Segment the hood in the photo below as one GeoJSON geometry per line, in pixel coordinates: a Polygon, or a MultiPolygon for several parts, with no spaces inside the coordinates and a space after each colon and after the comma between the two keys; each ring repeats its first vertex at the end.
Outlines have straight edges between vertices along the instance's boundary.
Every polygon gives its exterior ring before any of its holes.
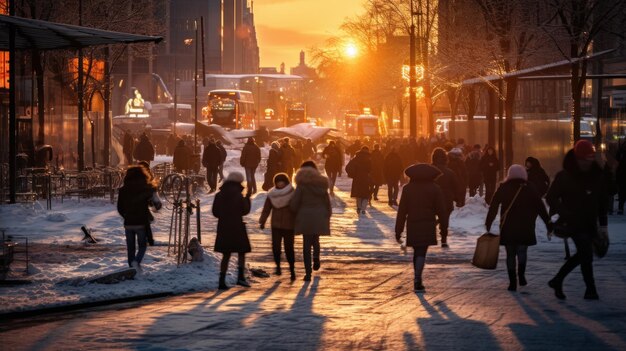
{"type": "Polygon", "coordinates": [[[452,159],[462,160],[463,156],[463,151],[459,148],[454,148],[448,152],[448,156],[451,160],[452,159]]]}
{"type": "Polygon", "coordinates": [[[229,192],[227,193],[234,192],[241,194],[244,188],[241,183],[234,181],[232,181],[226,180],[222,185],[220,188],[220,191],[229,192]]]}
{"type": "Polygon", "coordinates": [[[527,172],[524,166],[518,164],[514,164],[509,167],[506,180],[507,181],[516,180],[514,179],[522,180],[526,181],[528,178],[527,172]]]}
{"type": "Polygon", "coordinates": [[[361,150],[356,153],[356,156],[365,157],[370,157],[371,154],[370,153],[368,150],[361,150]]]}
{"type": "Polygon", "coordinates": [[[274,188],[270,189],[267,195],[273,207],[278,208],[283,208],[289,205],[289,202],[293,195],[294,190],[291,184],[289,184],[282,189],[274,188]]]}
{"type": "Polygon", "coordinates": [[[307,186],[313,189],[317,189],[321,192],[326,193],[329,186],[328,179],[324,176],[322,176],[318,170],[314,168],[310,167],[304,167],[299,169],[295,177],[295,183],[299,186],[307,186]]]}
{"type": "Polygon", "coordinates": [[[403,172],[413,181],[433,181],[443,173],[440,170],[433,166],[425,163],[416,164],[409,167],[403,172]]]}
{"type": "Polygon", "coordinates": [[[538,159],[533,157],[529,157],[525,160],[525,164],[528,163],[532,164],[530,169],[541,168],[541,167],[540,163],[538,159]]]}
{"type": "Polygon", "coordinates": [[[448,161],[448,158],[445,150],[441,148],[435,148],[437,149],[433,150],[432,157],[432,163],[436,165],[446,165],[448,161]]]}

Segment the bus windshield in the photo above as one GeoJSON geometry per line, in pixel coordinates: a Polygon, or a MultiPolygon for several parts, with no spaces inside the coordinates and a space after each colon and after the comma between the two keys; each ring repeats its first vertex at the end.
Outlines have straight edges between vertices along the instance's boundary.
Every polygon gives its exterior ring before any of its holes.
{"type": "Polygon", "coordinates": [[[216,123],[218,119],[219,120],[228,118],[231,119],[236,110],[236,101],[229,99],[214,99],[209,102],[210,108],[211,113],[212,123],[216,123]]]}

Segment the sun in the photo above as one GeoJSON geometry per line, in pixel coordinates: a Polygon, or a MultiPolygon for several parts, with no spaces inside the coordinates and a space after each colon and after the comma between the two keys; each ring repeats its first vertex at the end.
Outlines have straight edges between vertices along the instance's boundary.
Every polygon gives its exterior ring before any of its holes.
{"type": "Polygon", "coordinates": [[[358,57],[358,50],[357,46],[353,43],[347,43],[344,50],[345,56],[349,58],[355,58],[357,55],[358,57]]]}

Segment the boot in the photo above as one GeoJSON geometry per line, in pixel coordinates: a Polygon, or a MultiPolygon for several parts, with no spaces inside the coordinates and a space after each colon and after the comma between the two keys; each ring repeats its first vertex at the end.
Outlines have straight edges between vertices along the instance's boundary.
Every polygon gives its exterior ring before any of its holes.
{"type": "Polygon", "coordinates": [[[421,281],[415,280],[414,283],[414,291],[417,292],[423,292],[425,291],[425,287],[423,285],[421,281]]]}
{"type": "Polygon", "coordinates": [[[245,275],[245,269],[242,267],[240,267],[238,272],[238,276],[237,285],[239,285],[245,287],[250,287],[250,285],[247,281],[245,275]]]}
{"type": "Polygon", "coordinates": [[[282,275],[282,271],[280,265],[277,265],[275,271],[275,275],[279,276],[282,275]]]}
{"type": "Polygon", "coordinates": [[[321,266],[320,259],[318,258],[319,259],[314,259],[313,265],[313,269],[314,271],[318,271],[319,270],[321,266]]]}
{"type": "Polygon", "coordinates": [[[555,295],[558,299],[563,300],[567,299],[563,292],[562,287],[562,280],[556,279],[558,278],[554,278],[548,282],[549,287],[550,287],[555,290],[555,295]]]}
{"type": "Polygon", "coordinates": [[[585,292],[584,299],[589,300],[599,300],[599,296],[595,287],[596,286],[590,286],[592,287],[587,287],[585,292]]]}
{"type": "Polygon", "coordinates": [[[290,268],[291,278],[290,276],[291,281],[295,281],[296,280],[296,276],[294,267],[292,267],[290,268]]]}
{"type": "Polygon", "coordinates": [[[224,271],[223,273],[221,272],[219,276],[219,282],[218,289],[221,290],[227,290],[229,287],[226,285],[225,280],[226,273],[224,271]]]}
{"type": "Polygon", "coordinates": [[[517,278],[515,270],[508,270],[509,280],[509,281],[508,291],[516,291],[517,287],[517,278]]]}
{"type": "Polygon", "coordinates": [[[525,277],[525,266],[519,265],[518,267],[518,271],[519,285],[521,286],[525,286],[527,285],[527,281],[525,277]]]}

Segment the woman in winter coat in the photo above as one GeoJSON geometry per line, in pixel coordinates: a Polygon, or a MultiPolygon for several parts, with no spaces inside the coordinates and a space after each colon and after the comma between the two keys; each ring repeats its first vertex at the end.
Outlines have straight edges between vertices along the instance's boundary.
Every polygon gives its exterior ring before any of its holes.
{"type": "Polygon", "coordinates": [[[119,190],[117,209],[119,213],[124,219],[124,224],[127,248],[128,262],[129,266],[141,271],[141,262],[145,254],[147,246],[147,229],[153,219],[149,206],[153,205],[158,211],[161,207],[161,203],[156,193],[156,188],[150,181],[150,177],[147,171],[141,165],[128,168],[124,180],[124,184],[119,190]],[[139,249],[135,251],[137,243],[139,249]]]}
{"type": "Polygon", "coordinates": [[[334,188],[336,181],[337,177],[341,172],[343,165],[343,155],[340,149],[336,144],[335,141],[330,141],[327,147],[323,150],[322,155],[326,160],[324,165],[325,171],[329,179],[330,185],[330,194],[334,196],[334,188]]]}
{"type": "Polygon", "coordinates": [[[289,206],[289,202],[294,195],[294,189],[290,183],[288,176],[284,173],[278,173],[274,178],[275,187],[269,190],[259,221],[261,230],[265,228],[265,224],[271,212],[272,250],[276,267],[275,274],[280,276],[282,272],[280,267],[281,259],[281,242],[284,242],[285,254],[289,264],[292,281],[296,279],[295,271],[294,238],[294,217],[289,206]]]}
{"type": "Polygon", "coordinates": [[[481,167],[481,148],[479,144],[475,144],[472,151],[468,155],[465,161],[466,168],[468,176],[468,181],[469,197],[474,197],[478,191],[481,197],[482,193],[481,186],[483,177],[481,167]]]}
{"type": "Polygon", "coordinates": [[[357,213],[365,214],[365,210],[369,201],[371,194],[370,188],[371,180],[371,168],[372,170],[371,157],[368,147],[364,146],[346,166],[346,172],[353,180],[351,188],[351,197],[357,199],[357,213]]]}
{"type": "Polygon", "coordinates": [[[457,206],[463,206],[464,198],[462,201],[460,196],[461,192],[459,182],[455,173],[449,168],[447,166],[448,159],[445,150],[441,148],[434,148],[432,155],[432,165],[438,169],[443,174],[435,180],[443,192],[447,211],[447,218],[439,226],[441,238],[441,245],[444,249],[448,247],[447,239],[448,233],[448,224],[450,215],[454,209],[454,202],[456,202],[457,206]]]}
{"type": "Polygon", "coordinates": [[[310,281],[311,279],[312,269],[316,271],[320,269],[320,243],[319,239],[321,235],[330,235],[330,218],[332,214],[332,210],[328,190],[328,179],[320,174],[314,161],[305,161],[295,176],[296,189],[290,203],[290,209],[295,215],[294,234],[303,234],[303,254],[305,270],[306,274],[303,280],[310,281]],[[313,266],[311,269],[311,249],[313,249],[313,266]]]}
{"type": "Polygon", "coordinates": [[[495,191],[497,180],[497,173],[500,167],[500,164],[493,147],[486,147],[485,152],[481,160],[481,169],[485,186],[485,200],[487,204],[490,204],[492,198],[495,191]]]}
{"type": "Polygon", "coordinates": [[[467,171],[463,157],[463,150],[459,148],[454,148],[448,152],[448,167],[454,172],[457,177],[458,183],[458,193],[456,198],[460,201],[460,205],[463,206],[465,201],[466,191],[468,183],[468,176],[467,171]]]}
{"type": "Polygon", "coordinates": [[[247,141],[246,145],[243,147],[240,160],[240,164],[245,170],[247,186],[251,191],[254,195],[257,191],[256,181],[255,176],[256,170],[261,160],[261,154],[259,146],[256,145],[254,138],[250,137],[247,141]]]}
{"type": "Polygon", "coordinates": [[[402,166],[402,160],[400,156],[397,152],[395,147],[392,147],[390,152],[385,159],[384,164],[384,174],[388,189],[388,202],[389,206],[398,205],[397,199],[399,191],[399,183],[404,169],[402,166]]]}
{"type": "Polygon", "coordinates": [[[375,201],[378,201],[378,195],[379,187],[385,183],[383,166],[384,168],[384,157],[380,149],[380,145],[375,143],[374,149],[371,155],[371,183],[372,188],[371,192],[375,201]]]}
{"type": "Polygon", "coordinates": [[[544,204],[532,183],[527,180],[527,172],[523,166],[515,164],[509,168],[507,178],[499,187],[495,193],[490,205],[486,220],[486,228],[488,233],[500,207],[500,245],[505,246],[507,255],[507,267],[509,279],[508,291],[516,291],[518,277],[520,286],[527,286],[525,275],[528,246],[536,245],[535,224],[537,216],[541,217],[550,233],[551,229],[550,219],[544,204]]]}
{"type": "Polygon", "coordinates": [[[273,185],[273,179],[276,174],[280,172],[281,167],[281,158],[280,154],[279,145],[277,142],[272,142],[271,146],[266,164],[266,172],[264,176],[264,182],[262,186],[262,190],[268,191],[273,185]]]}
{"type": "Polygon", "coordinates": [[[147,161],[149,162],[154,160],[155,150],[146,133],[142,133],[139,143],[135,146],[133,154],[134,160],[143,161],[147,161]]]}
{"type": "Polygon", "coordinates": [[[573,269],[580,265],[586,287],[584,298],[595,300],[599,299],[593,275],[593,252],[592,241],[597,236],[608,236],[607,221],[607,209],[605,176],[603,170],[595,160],[595,150],[593,144],[586,140],[579,140],[572,149],[566,155],[563,162],[563,169],[556,176],[546,196],[546,200],[550,208],[550,215],[558,214],[559,218],[555,225],[555,230],[564,226],[576,245],[576,254],[572,255],[565,263],[554,278],[549,282],[549,286],[554,289],[556,297],[560,299],[566,298],[563,292],[562,285],[565,278],[573,269]]]}
{"type": "Polygon", "coordinates": [[[541,166],[539,160],[533,157],[528,157],[525,162],[526,169],[528,176],[528,182],[534,185],[535,188],[542,198],[547,192],[550,185],[550,179],[546,172],[541,166]]]}
{"type": "Polygon", "coordinates": [[[404,186],[398,209],[395,228],[396,239],[399,243],[406,224],[406,245],[414,248],[413,264],[414,268],[414,290],[423,292],[424,288],[422,277],[428,246],[437,245],[436,230],[437,220],[442,225],[447,226],[448,216],[448,211],[445,204],[445,196],[440,187],[435,183],[435,179],[441,175],[441,171],[435,167],[425,164],[416,164],[406,169],[405,174],[410,178],[410,182],[404,186]]]}
{"type": "Polygon", "coordinates": [[[230,258],[232,253],[238,253],[238,275],[237,284],[246,287],[250,287],[245,276],[245,254],[251,251],[251,247],[244,222],[242,217],[249,213],[251,208],[251,203],[250,198],[251,194],[249,188],[245,198],[242,194],[244,177],[240,172],[231,172],[222,185],[213,202],[212,213],[218,219],[216,240],[214,250],[223,254],[220,267],[219,284],[219,289],[228,289],[225,279],[230,258]]]}

